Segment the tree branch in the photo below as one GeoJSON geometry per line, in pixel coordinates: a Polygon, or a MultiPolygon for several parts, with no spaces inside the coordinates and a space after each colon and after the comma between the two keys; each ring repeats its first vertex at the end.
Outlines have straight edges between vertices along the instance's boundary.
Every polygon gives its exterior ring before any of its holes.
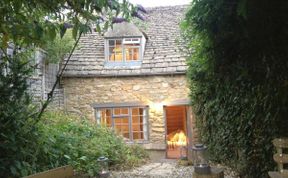
{"type": "Polygon", "coordinates": [[[48,96],[46,100],[42,106],[40,111],[37,117],[37,119],[36,124],[39,121],[48,105],[52,99],[54,92],[58,83],[59,83],[64,71],[65,70],[68,63],[79,42],[82,35],[82,32],[80,32],[78,37],[71,51],[70,52],[68,57],[62,69],[60,69],[57,75],[56,81],[55,82],[51,90],[48,94],[48,96]]]}

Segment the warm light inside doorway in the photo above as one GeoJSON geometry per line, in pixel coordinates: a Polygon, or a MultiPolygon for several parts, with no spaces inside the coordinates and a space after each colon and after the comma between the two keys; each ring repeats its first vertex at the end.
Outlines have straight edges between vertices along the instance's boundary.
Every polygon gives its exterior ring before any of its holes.
{"type": "Polygon", "coordinates": [[[171,133],[167,136],[167,140],[168,148],[172,148],[172,149],[179,146],[186,146],[187,144],[187,138],[184,132],[185,131],[179,130],[176,131],[171,133]]]}

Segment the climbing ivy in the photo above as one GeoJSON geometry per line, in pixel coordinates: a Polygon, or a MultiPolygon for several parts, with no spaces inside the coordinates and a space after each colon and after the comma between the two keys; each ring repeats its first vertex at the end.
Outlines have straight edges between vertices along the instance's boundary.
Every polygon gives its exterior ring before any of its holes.
{"type": "Polygon", "coordinates": [[[260,0],[249,1],[245,0],[194,0],[182,25],[183,29],[183,35],[187,41],[187,48],[190,53],[188,60],[189,68],[188,75],[190,82],[192,105],[197,118],[197,123],[200,130],[201,140],[208,145],[211,160],[230,166],[239,173],[239,177],[256,178],[268,177],[267,171],[275,169],[273,158],[273,146],[271,142],[273,138],[288,136],[287,108],[288,104],[288,63],[287,59],[288,53],[288,11],[287,13],[288,3],[283,0],[278,1],[260,0]]]}

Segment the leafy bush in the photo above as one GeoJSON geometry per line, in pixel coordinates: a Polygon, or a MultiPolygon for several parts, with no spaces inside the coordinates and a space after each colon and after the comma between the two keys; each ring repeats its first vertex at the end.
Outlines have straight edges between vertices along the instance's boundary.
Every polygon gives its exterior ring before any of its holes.
{"type": "Polygon", "coordinates": [[[84,118],[80,118],[74,115],[62,113],[63,112],[53,113],[50,112],[45,114],[38,128],[42,131],[41,144],[44,146],[38,151],[44,153],[42,157],[40,156],[38,160],[42,167],[47,169],[58,166],[68,164],[72,165],[79,173],[87,173],[92,176],[97,174],[98,166],[97,159],[101,156],[108,157],[110,166],[115,169],[118,168],[127,168],[135,166],[144,161],[147,157],[147,153],[139,146],[129,146],[125,144],[122,138],[118,136],[111,130],[107,128],[98,126],[84,118]]]}
{"type": "Polygon", "coordinates": [[[47,52],[46,57],[46,62],[53,63],[60,63],[63,58],[72,50],[74,43],[75,43],[73,39],[71,30],[67,30],[64,36],[61,39],[60,35],[57,35],[53,41],[52,40],[48,40],[42,48],[47,52]]]}
{"type": "Polygon", "coordinates": [[[31,99],[27,91],[27,79],[30,75],[33,69],[28,67],[28,58],[30,53],[28,51],[20,53],[11,57],[5,56],[0,59],[0,132],[0,177],[4,177],[13,176],[17,177],[27,175],[35,170],[35,163],[37,159],[34,153],[34,148],[37,147],[35,140],[37,141],[38,135],[37,128],[35,127],[36,111],[31,103],[31,99]]]}
{"type": "Polygon", "coordinates": [[[187,14],[183,25],[184,29],[183,33],[188,44],[188,49],[193,52],[189,59],[189,74],[192,104],[196,115],[202,141],[208,145],[211,157],[215,161],[221,162],[232,167],[239,173],[240,177],[259,178],[268,177],[267,171],[274,169],[275,165],[273,158],[273,146],[271,142],[274,137],[288,136],[287,110],[288,102],[288,66],[287,62],[288,50],[288,33],[287,14],[285,10],[288,4],[284,1],[273,2],[268,0],[260,1],[232,0],[202,0],[194,2],[187,14]]]}

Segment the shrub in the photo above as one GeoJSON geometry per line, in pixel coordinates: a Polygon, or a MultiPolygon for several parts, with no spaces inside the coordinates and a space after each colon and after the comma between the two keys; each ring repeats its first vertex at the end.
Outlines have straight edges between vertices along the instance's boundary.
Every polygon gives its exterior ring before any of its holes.
{"type": "Polygon", "coordinates": [[[147,157],[147,154],[144,149],[138,146],[129,146],[125,144],[122,138],[116,135],[113,131],[108,128],[98,126],[84,118],[80,118],[74,115],[57,112],[55,113],[49,112],[44,115],[39,127],[42,133],[41,142],[43,146],[39,152],[43,152],[43,158],[42,156],[38,158],[39,162],[47,169],[58,166],[68,164],[72,165],[79,173],[86,173],[92,176],[96,175],[98,168],[97,158],[101,156],[108,157],[110,166],[115,169],[118,168],[126,168],[137,165],[144,161],[147,157]]]}
{"type": "Polygon", "coordinates": [[[275,165],[273,158],[273,146],[271,142],[274,137],[288,136],[287,110],[288,100],[288,67],[287,63],[288,49],[287,33],[288,29],[286,8],[288,8],[286,1],[273,1],[266,0],[258,1],[236,0],[195,0],[187,14],[183,24],[185,40],[187,39],[188,47],[192,52],[189,59],[189,74],[192,104],[197,118],[197,122],[200,129],[202,141],[208,146],[212,159],[230,166],[239,173],[240,177],[259,178],[268,177],[267,171],[274,169],[275,165]]]}
{"type": "Polygon", "coordinates": [[[34,108],[31,103],[31,99],[27,91],[27,78],[31,75],[32,69],[28,67],[28,62],[27,55],[29,58],[29,52],[28,51],[9,57],[5,56],[0,59],[0,177],[10,177],[8,176],[18,177],[27,175],[35,171],[35,167],[37,158],[34,153],[34,149],[37,145],[38,132],[35,126],[35,119],[37,115],[34,108]]]}

